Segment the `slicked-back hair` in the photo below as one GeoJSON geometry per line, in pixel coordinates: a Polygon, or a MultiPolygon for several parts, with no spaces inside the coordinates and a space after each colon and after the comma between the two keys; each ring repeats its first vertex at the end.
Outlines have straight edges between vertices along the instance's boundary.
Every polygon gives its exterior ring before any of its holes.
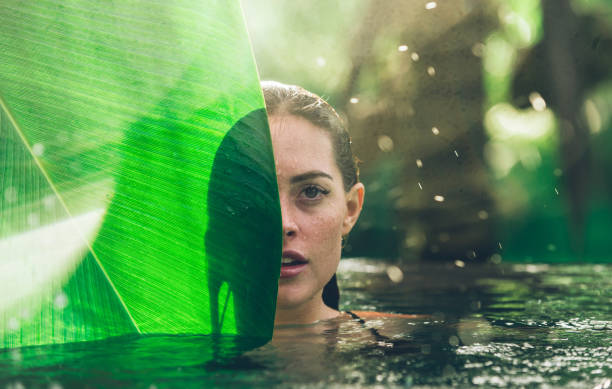
{"type": "Polygon", "coordinates": [[[344,189],[347,193],[359,180],[359,172],[357,161],[352,152],[350,136],[339,116],[332,106],[319,96],[298,86],[288,85],[273,81],[265,81],[261,83],[267,111],[269,116],[293,115],[307,120],[314,125],[329,133],[336,163],[342,175],[344,189]]]}

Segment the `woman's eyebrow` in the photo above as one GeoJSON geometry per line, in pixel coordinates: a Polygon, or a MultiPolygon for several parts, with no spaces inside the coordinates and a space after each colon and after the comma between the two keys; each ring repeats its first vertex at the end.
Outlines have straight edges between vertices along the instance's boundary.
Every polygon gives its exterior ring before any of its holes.
{"type": "Polygon", "coordinates": [[[298,175],[294,176],[290,179],[290,183],[292,183],[292,184],[318,177],[325,177],[333,181],[333,180],[332,176],[324,172],[320,171],[316,170],[318,171],[311,171],[298,175]]]}

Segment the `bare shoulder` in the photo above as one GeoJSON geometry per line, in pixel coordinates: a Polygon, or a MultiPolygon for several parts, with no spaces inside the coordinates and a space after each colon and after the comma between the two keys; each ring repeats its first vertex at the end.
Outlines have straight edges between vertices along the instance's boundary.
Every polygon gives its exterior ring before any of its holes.
{"type": "Polygon", "coordinates": [[[380,312],[370,311],[350,311],[349,314],[352,313],[359,318],[364,319],[392,318],[417,319],[425,319],[429,317],[429,315],[415,314],[401,314],[380,312]]]}

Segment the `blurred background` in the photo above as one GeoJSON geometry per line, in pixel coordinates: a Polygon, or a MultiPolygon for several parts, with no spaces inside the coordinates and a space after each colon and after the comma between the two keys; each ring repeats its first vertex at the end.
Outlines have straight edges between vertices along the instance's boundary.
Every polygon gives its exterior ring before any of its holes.
{"type": "Polygon", "coordinates": [[[345,249],[344,256],[384,258],[391,261],[432,260],[454,261],[460,267],[472,261],[573,262],[611,262],[612,192],[612,3],[606,0],[468,0],[424,1],[370,0],[294,2],[242,0],[260,77],[300,85],[326,98],[347,121],[366,188],[365,210],[345,249]]]}

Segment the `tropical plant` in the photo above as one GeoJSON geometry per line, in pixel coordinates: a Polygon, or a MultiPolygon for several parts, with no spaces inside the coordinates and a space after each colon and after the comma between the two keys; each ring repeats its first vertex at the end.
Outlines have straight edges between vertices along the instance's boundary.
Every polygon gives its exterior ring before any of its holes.
{"type": "Polygon", "coordinates": [[[0,251],[0,348],[40,344],[84,341],[134,333],[207,334],[215,333],[270,337],[272,332],[281,243],[280,211],[268,127],[256,69],[238,1],[145,1],[99,2],[92,0],[44,0],[33,2],[7,0],[0,3],[0,251]]]}

